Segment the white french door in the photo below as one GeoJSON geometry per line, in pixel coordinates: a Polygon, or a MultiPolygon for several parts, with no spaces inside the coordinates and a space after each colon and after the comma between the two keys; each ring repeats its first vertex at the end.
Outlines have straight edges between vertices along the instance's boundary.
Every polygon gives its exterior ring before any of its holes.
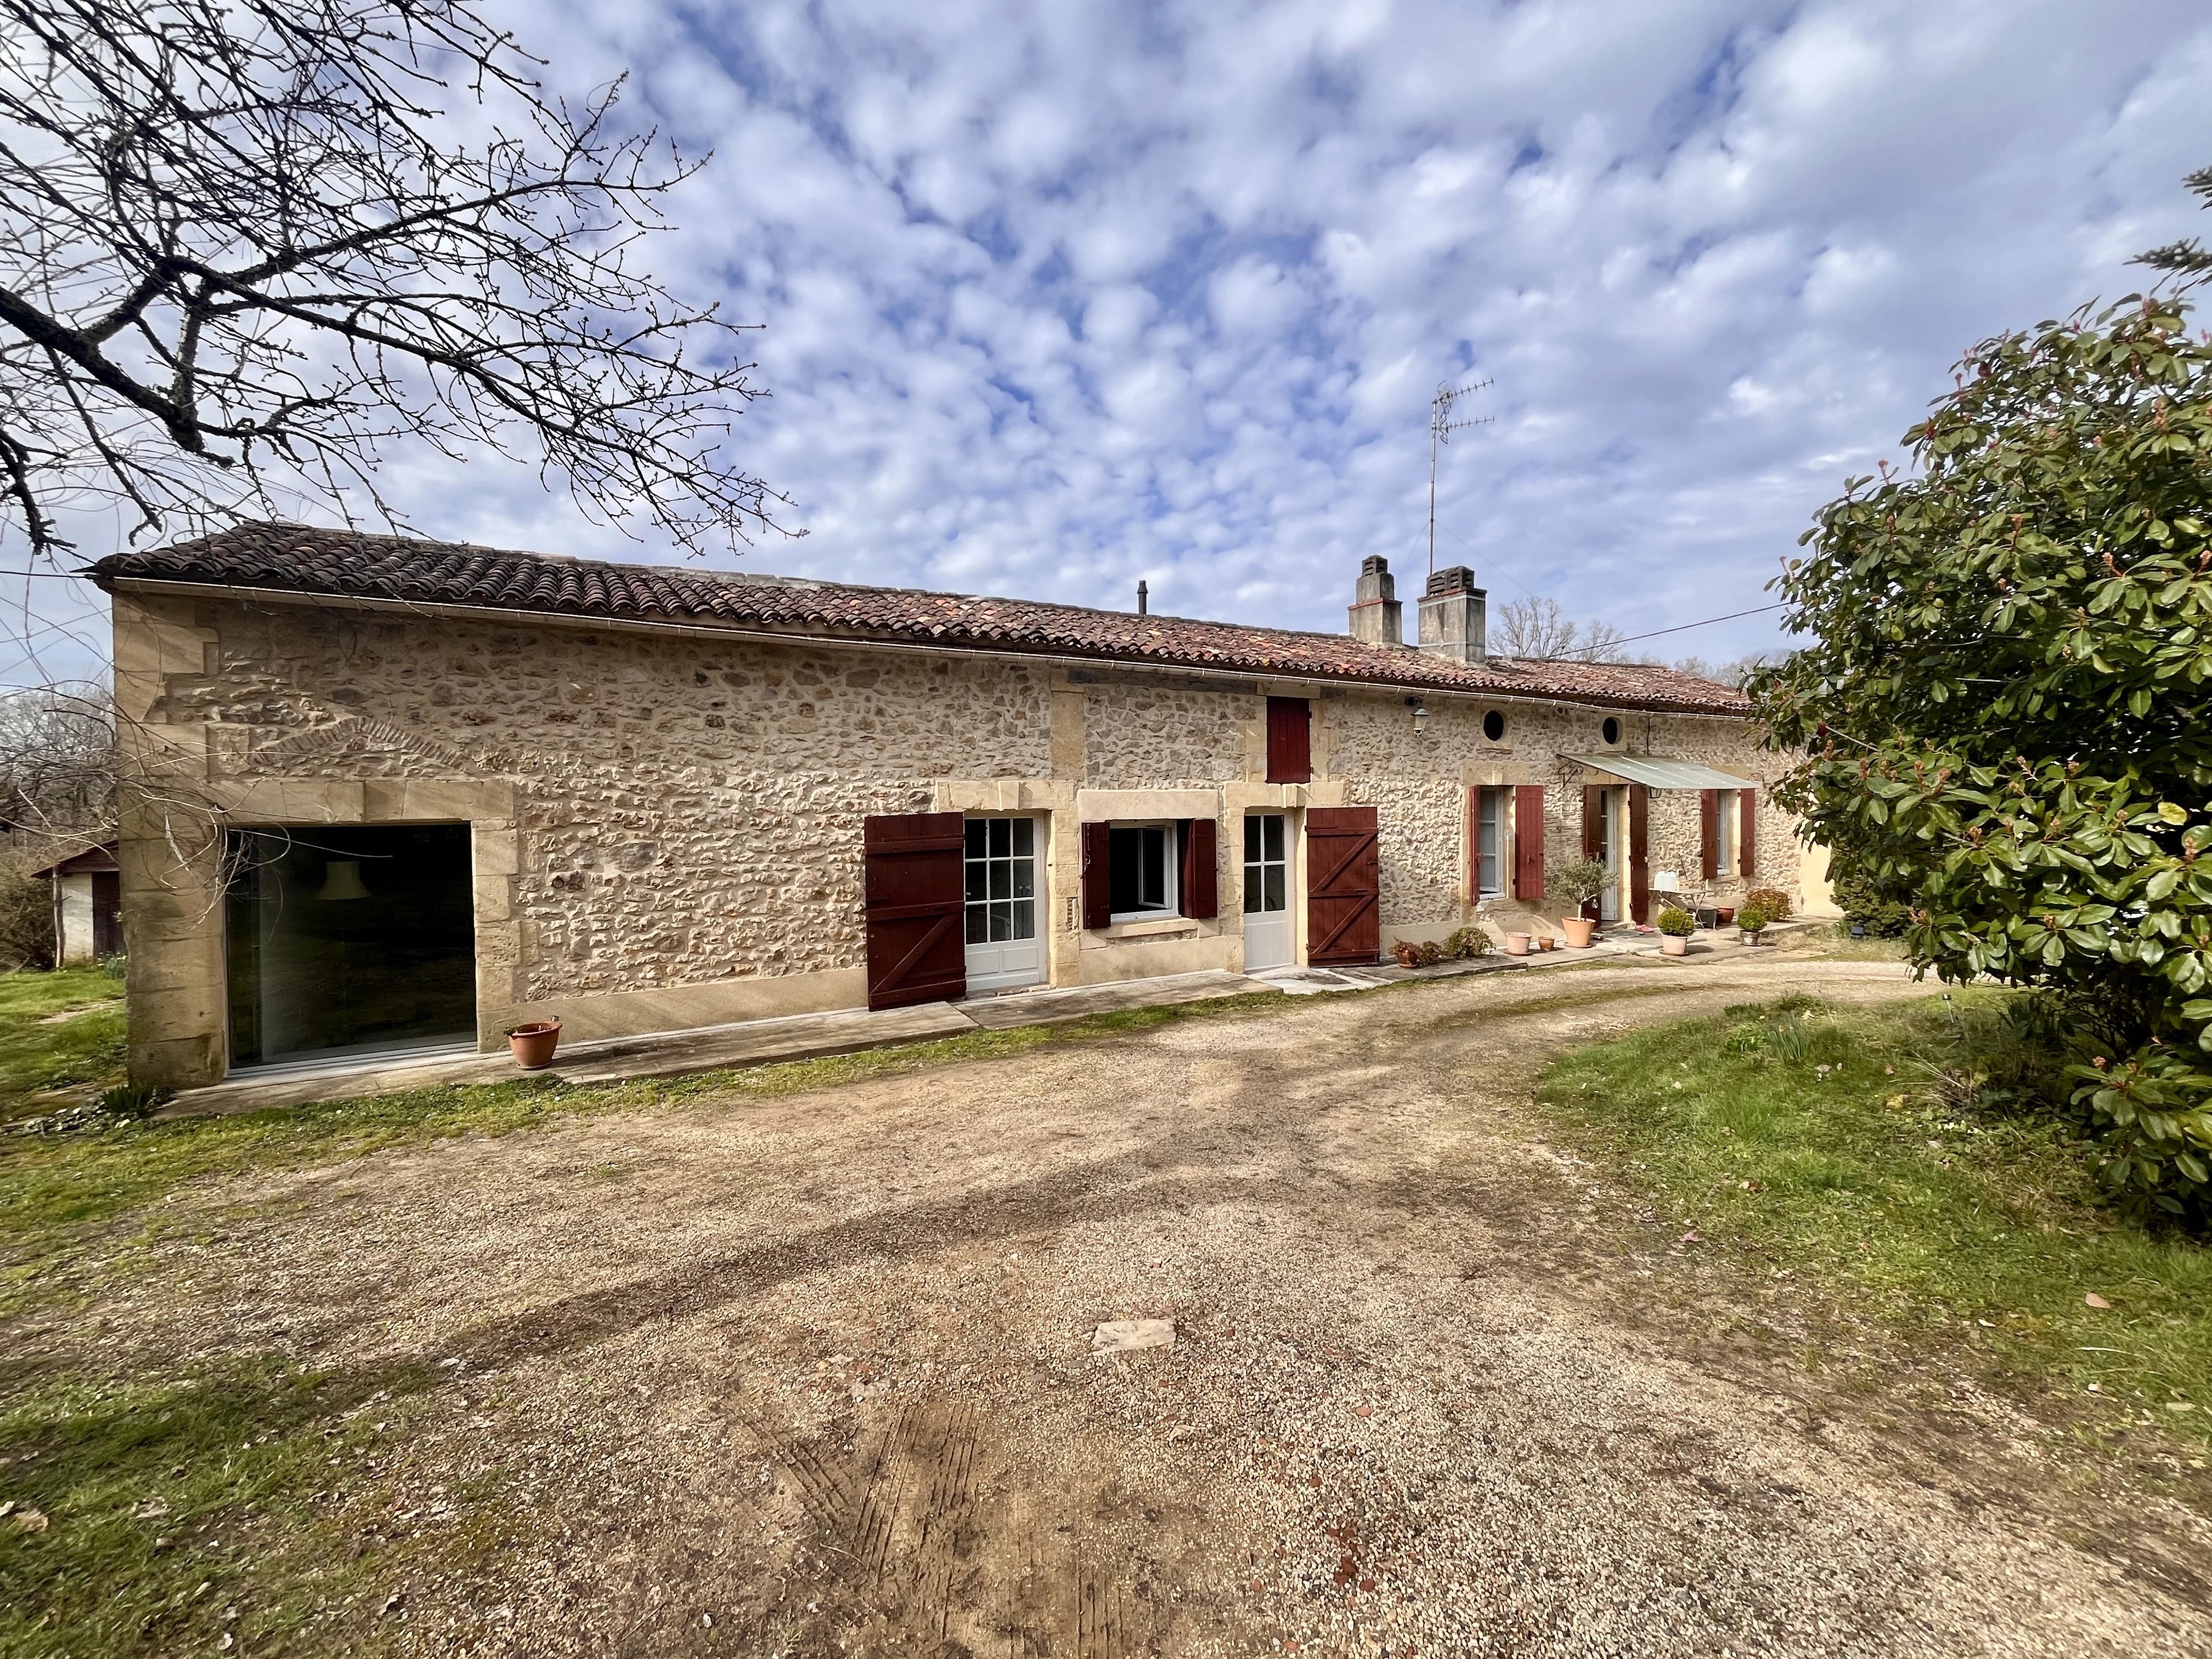
{"type": "Polygon", "coordinates": [[[1290,905],[1290,841],[1285,814],[1249,814],[1244,818],[1243,939],[1246,971],[1291,965],[1296,959],[1294,919],[1290,905]]]}
{"type": "Polygon", "coordinates": [[[1608,873],[1608,880],[1600,896],[1601,921],[1607,925],[1619,923],[1622,915],[1622,876],[1624,863],[1623,791],[1614,787],[1602,790],[1600,857],[1608,873]]]}
{"type": "Polygon", "coordinates": [[[970,994],[1036,983],[1045,976],[1042,940],[1038,923],[1035,819],[1020,817],[970,817],[966,820],[964,860],[967,988],[970,994]]]}

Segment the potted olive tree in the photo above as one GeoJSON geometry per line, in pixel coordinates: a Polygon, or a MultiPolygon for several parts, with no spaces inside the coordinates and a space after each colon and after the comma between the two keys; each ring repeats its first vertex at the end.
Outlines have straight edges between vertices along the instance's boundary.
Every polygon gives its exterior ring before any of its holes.
{"type": "Polygon", "coordinates": [[[1561,926],[1570,947],[1586,948],[1591,945],[1595,920],[1581,913],[1600,898],[1614,878],[1606,864],[1594,860],[1565,865],[1554,871],[1549,884],[1552,894],[1572,907],[1563,917],[1561,926]]]}
{"type": "Polygon", "coordinates": [[[1670,906],[1660,913],[1656,924],[1662,936],[1661,947],[1663,955],[1680,957],[1686,955],[1689,938],[1696,929],[1696,919],[1690,911],[1670,906]]]}

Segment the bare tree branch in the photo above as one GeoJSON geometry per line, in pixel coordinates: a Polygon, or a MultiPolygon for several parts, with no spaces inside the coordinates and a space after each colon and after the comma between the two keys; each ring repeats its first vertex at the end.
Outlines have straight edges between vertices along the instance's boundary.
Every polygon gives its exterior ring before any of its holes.
{"type": "Polygon", "coordinates": [[[242,516],[292,516],[287,495],[320,497],[351,524],[357,500],[399,528],[373,477],[390,444],[414,441],[452,457],[487,449],[536,465],[600,522],[645,518],[693,550],[773,527],[782,497],[721,457],[732,419],[757,397],[738,325],[677,297],[636,263],[641,240],[665,228],[664,201],[700,164],[618,120],[621,82],[573,105],[541,87],[538,63],[459,0],[0,0],[0,511],[41,555],[59,550],[63,509],[120,502],[136,516],[132,533],[199,533],[242,516]]]}

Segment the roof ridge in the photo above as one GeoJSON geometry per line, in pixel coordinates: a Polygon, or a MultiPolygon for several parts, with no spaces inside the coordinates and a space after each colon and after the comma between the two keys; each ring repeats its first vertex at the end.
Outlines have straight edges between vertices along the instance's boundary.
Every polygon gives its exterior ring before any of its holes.
{"type": "Polygon", "coordinates": [[[854,640],[924,636],[945,642],[1168,668],[1184,667],[1631,708],[1747,715],[1749,700],[1720,684],[1662,666],[1508,658],[1463,664],[1413,647],[1371,645],[1343,634],[921,588],[887,587],[754,572],[644,564],[278,522],[252,522],[160,549],[121,551],[95,562],[88,573],[104,587],[131,578],[286,589],[307,594],[466,606],[526,615],[708,617],[726,623],[848,629],[854,640]]]}

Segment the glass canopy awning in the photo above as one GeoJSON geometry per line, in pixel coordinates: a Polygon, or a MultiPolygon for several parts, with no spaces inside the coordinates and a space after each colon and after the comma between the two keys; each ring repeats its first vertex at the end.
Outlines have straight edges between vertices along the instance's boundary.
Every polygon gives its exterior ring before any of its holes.
{"type": "Polygon", "coordinates": [[[1616,754],[1597,755],[1565,755],[1562,758],[1596,772],[1607,774],[1620,781],[1668,790],[1755,789],[1760,787],[1757,781],[1739,777],[1694,763],[1677,759],[1616,754]]]}

